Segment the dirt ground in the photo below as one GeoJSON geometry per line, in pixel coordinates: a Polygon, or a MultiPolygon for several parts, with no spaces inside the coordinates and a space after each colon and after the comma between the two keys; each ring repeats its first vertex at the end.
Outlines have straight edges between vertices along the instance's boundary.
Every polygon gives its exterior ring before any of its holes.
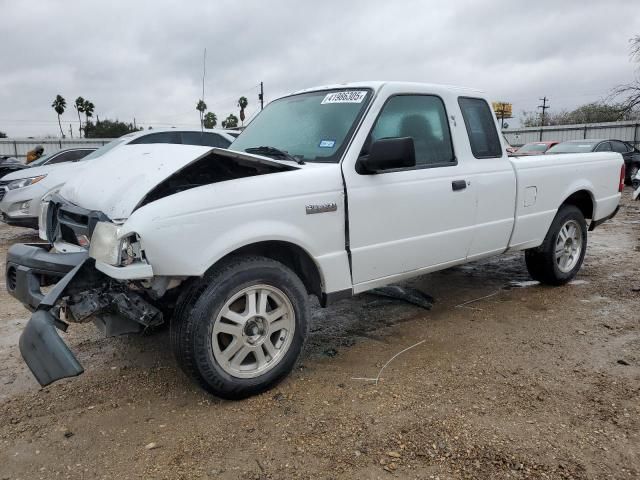
{"type": "MultiPolygon", "coordinates": [[[[84,375],[40,389],[21,360],[16,343],[29,313],[1,289],[0,293],[0,479],[101,478],[217,479],[338,478],[503,479],[536,478],[615,479],[640,478],[640,244],[638,232],[640,204],[631,204],[626,191],[625,204],[616,218],[590,234],[586,262],[576,282],[556,289],[535,285],[509,286],[512,281],[529,281],[521,254],[509,255],[425,276],[409,283],[437,300],[432,311],[365,293],[327,309],[314,308],[309,343],[298,367],[282,384],[262,395],[239,402],[222,401],[199,390],[175,367],[166,331],[147,336],[102,338],[91,324],[71,327],[65,338],[85,368],[84,375]],[[385,368],[378,383],[356,378],[377,376],[382,366],[397,353],[413,345],[385,368]]],[[[27,231],[0,226],[0,259],[11,243],[35,240],[27,231]]]]}

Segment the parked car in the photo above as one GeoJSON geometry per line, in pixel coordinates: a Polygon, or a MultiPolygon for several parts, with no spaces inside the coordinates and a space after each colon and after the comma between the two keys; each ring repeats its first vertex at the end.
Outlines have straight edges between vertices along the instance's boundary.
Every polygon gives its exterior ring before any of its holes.
{"type": "Polygon", "coordinates": [[[624,160],[626,168],[625,181],[626,184],[631,184],[632,179],[636,176],[640,168],[640,151],[628,143],[623,141],[612,139],[607,140],[603,139],[588,139],[586,140],[574,140],[561,143],[551,148],[546,152],[549,154],[595,152],[616,152],[621,154],[624,160]]]}
{"type": "Polygon", "coordinates": [[[539,142],[532,142],[528,143],[517,149],[513,154],[517,156],[538,155],[546,153],[548,149],[558,144],[558,141],[541,141],[539,142]]]}
{"type": "Polygon", "coordinates": [[[10,294],[35,311],[20,337],[21,354],[41,386],[83,372],[83,368],[55,330],[92,319],[106,335],[140,332],[170,321],[172,347],[183,370],[208,391],[225,398],[240,398],[266,390],[289,373],[301,350],[309,324],[309,295],[316,295],[323,306],[351,295],[441,269],[506,252],[523,251],[530,276],[548,285],[563,285],[576,276],[587,248],[587,232],[617,213],[622,187],[623,160],[619,154],[607,152],[551,158],[547,155],[508,159],[487,97],[477,90],[428,84],[368,82],[304,90],[269,103],[228,149],[170,145],[134,145],[113,152],[67,183],[43,208],[41,230],[54,249],[25,244],[13,244],[7,255],[6,285],[10,294]],[[45,297],[39,286],[54,285],[45,297]],[[304,122],[305,128],[290,129],[304,122]]]}
{"type": "Polygon", "coordinates": [[[31,167],[36,167],[44,165],[51,165],[61,163],[79,161],[97,149],[96,147],[80,147],[74,148],[64,149],[51,154],[46,154],[26,166],[31,167]]]}
{"type": "Polygon", "coordinates": [[[20,162],[17,158],[13,157],[4,156],[0,158],[0,178],[5,175],[18,170],[21,170],[28,167],[28,166],[20,162]]]}
{"type": "Polygon", "coordinates": [[[37,229],[41,202],[44,197],[60,189],[65,182],[77,176],[94,160],[122,145],[130,145],[163,143],[197,145],[225,148],[235,139],[223,131],[181,130],[173,129],[159,131],[145,131],[128,134],[116,139],[87,155],[82,149],[71,149],[36,160],[26,169],[11,173],[0,180],[0,208],[1,220],[10,225],[37,229]],[[71,159],[81,155],[83,156],[75,161],[71,159]]]}

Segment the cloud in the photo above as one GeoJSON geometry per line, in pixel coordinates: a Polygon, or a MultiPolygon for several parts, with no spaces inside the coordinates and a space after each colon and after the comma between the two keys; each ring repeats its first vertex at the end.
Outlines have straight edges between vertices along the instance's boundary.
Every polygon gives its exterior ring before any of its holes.
{"type": "Polygon", "coordinates": [[[207,72],[205,101],[220,119],[237,110],[236,99],[243,94],[249,99],[248,114],[257,112],[258,82],[264,81],[267,100],[295,90],[321,84],[374,79],[404,80],[466,85],[484,89],[494,98],[513,102],[515,112],[534,109],[543,94],[550,98],[553,109],[567,108],[604,97],[612,87],[633,78],[633,66],[628,59],[628,39],[640,31],[640,21],[634,3],[622,0],[598,1],[458,1],[442,2],[410,1],[255,1],[113,1],[107,2],[24,0],[19,2],[0,0],[3,16],[0,77],[0,129],[13,136],[57,134],[57,119],[50,105],[56,94],[63,94],[69,106],[62,118],[66,128],[78,120],[71,103],[79,94],[95,103],[98,116],[137,122],[146,126],[198,126],[198,113],[194,108],[202,93],[202,53],[207,48],[207,72]]]}

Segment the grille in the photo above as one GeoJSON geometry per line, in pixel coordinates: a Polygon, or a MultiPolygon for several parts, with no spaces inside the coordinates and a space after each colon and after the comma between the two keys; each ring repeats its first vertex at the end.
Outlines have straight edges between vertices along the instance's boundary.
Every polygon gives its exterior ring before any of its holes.
{"type": "Polygon", "coordinates": [[[0,181],[0,199],[1,201],[4,197],[7,191],[7,189],[6,185],[7,185],[12,182],[10,181],[0,181]]]}

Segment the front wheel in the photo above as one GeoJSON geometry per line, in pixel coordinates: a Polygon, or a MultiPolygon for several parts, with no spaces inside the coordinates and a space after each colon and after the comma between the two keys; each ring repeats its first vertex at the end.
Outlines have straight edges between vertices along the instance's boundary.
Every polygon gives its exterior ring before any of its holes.
{"type": "Polygon", "coordinates": [[[215,268],[196,285],[172,322],[172,342],[175,354],[184,371],[208,391],[223,398],[238,399],[259,393],[273,386],[291,371],[301,351],[306,334],[309,314],[308,295],[300,279],[287,267],[279,262],[263,257],[237,257],[215,268]]]}
{"type": "Polygon", "coordinates": [[[528,270],[532,278],[546,284],[553,285],[562,285],[573,279],[581,267],[587,247],[587,228],[585,219],[581,211],[573,205],[563,205],[558,211],[542,244],[539,247],[525,251],[525,259],[528,270]]]}

